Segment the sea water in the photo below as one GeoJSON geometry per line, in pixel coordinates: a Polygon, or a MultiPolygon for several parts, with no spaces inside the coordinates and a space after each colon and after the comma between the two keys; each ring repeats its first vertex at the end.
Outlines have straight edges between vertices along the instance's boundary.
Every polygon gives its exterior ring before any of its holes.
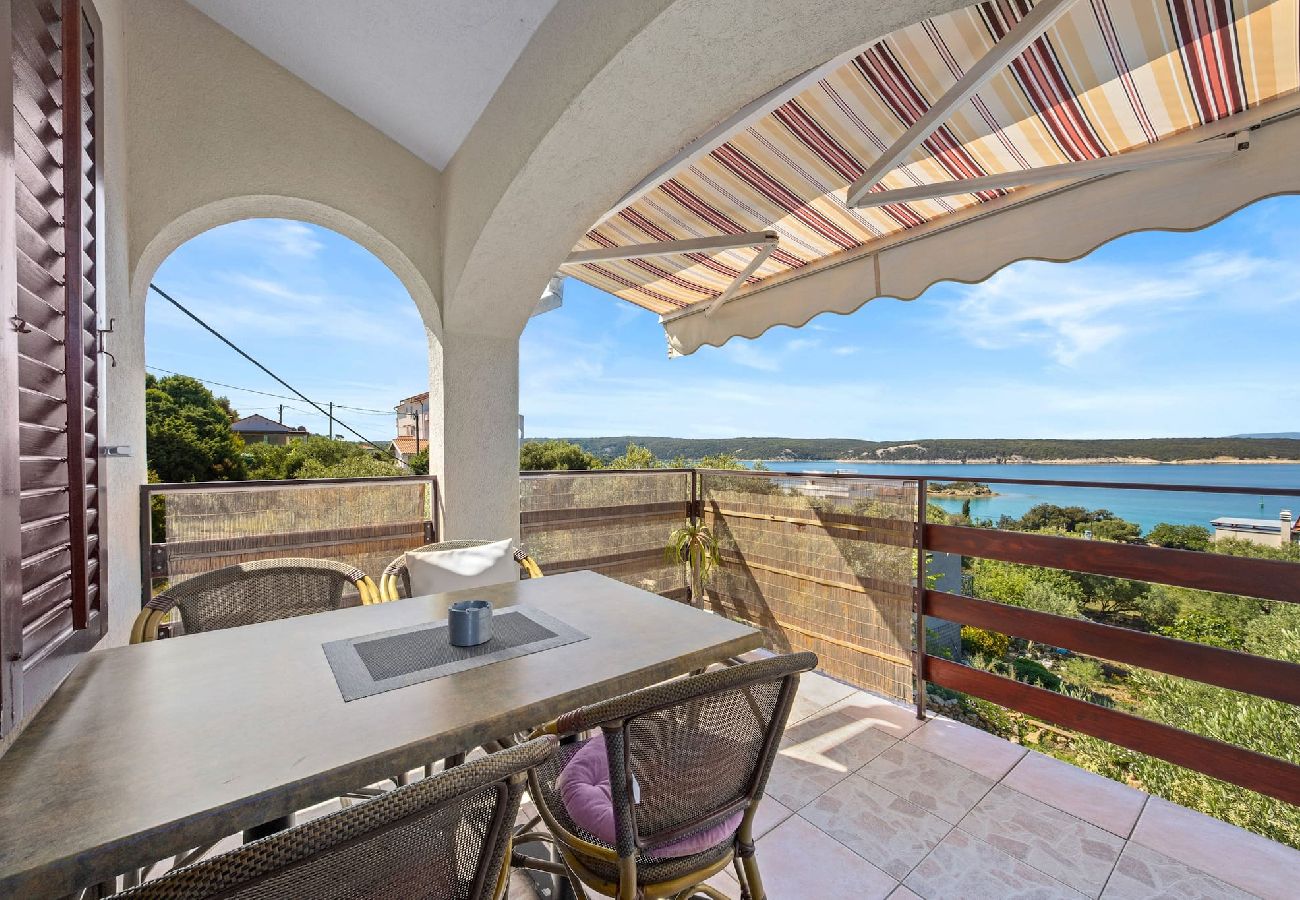
{"type": "MultiPolygon", "coordinates": [[[[800,461],[764,461],[769,469],[786,472],[848,472],[876,475],[924,477],[945,481],[978,481],[982,478],[1013,478],[1130,483],[1188,484],[1258,488],[1247,494],[1222,494],[1149,490],[1121,490],[990,483],[996,496],[970,499],[972,518],[996,520],[1003,515],[1018,517],[1038,503],[1108,509],[1120,518],[1137,523],[1146,531],[1159,523],[1209,525],[1210,521],[1221,516],[1276,519],[1284,508],[1300,514],[1300,497],[1270,494],[1270,489],[1300,489],[1300,464],[1070,465],[1032,464],[872,464],[828,460],[800,461]]],[[[951,512],[960,512],[964,498],[933,498],[933,502],[951,512]]]]}

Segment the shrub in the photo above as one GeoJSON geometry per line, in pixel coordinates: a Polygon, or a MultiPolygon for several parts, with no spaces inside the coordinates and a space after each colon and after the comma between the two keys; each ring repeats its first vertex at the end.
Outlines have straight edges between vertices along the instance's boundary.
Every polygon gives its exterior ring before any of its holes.
{"type": "Polygon", "coordinates": [[[1061,685],[1061,678],[1047,668],[1041,663],[1026,657],[1018,657],[1011,663],[1016,680],[1027,683],[1037,685],[1046,689],[1059,692],[1061,685]]]}
{"type": "Polygon", "coordinates": [[[971,626],[963,626],[961,630],[962,646],[963,652],[968,656],[983,656],[991,660],[1000,660],[1008,653],[1010,646],[1010,637],[1004,634],[971,626]]]}

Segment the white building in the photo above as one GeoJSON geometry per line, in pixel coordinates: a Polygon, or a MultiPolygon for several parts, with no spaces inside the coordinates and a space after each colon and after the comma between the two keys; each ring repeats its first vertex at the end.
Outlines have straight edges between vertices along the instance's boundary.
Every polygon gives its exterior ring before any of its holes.
{"type": "Polygon", "coordinates": [[[429,391],[403,399],[394,407],[396,418],[396,436],[390,444],[391,448],[401,461],[405,462],[409,456],[429,449],[430,435],[430,396],[429,391]]]}
{"type": "Polygon", "coordinates": [[[1217,518],[1211,522],[1214,532],[1214,539],[1239,539],[1266,546],[1280,547],[1290,543],[1300,542],[1300,528],[1295,521],[1291,510],[1282,510],[1277,519],[1268,519],[1223,517],[1217,518]]]}

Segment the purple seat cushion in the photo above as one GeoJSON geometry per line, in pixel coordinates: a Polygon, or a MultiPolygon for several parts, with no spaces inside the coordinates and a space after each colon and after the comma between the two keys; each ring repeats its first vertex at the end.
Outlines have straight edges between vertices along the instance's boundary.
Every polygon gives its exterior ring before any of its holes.
{"type": "MultiPolygon", "coordinates": [[[[557,788],[564,806],[574,823],[611,846],[616,845],[616,831],[607,752],[604,734],[600,733],[581,747],[564,767],[557,780],[557,788]]],[[[698,853],[722,843],[734,834],[743,819],[744,811],[739,811],[720,823],[647,852],[648,856],[656,858],[675,858],[698,853]]]]}

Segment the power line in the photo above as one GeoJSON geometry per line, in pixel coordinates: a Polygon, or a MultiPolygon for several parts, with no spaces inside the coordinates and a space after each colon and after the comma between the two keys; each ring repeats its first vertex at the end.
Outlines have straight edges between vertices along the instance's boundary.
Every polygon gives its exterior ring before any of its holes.
{"type": "MultiPolygon", "coordinates": [[[[150,370],[171,375],[177,375],[194,378],[207,384],[278,399],[291,400],[298,399],[291,396],[272,393],[250,388],[232,385],[211,379],[154,366],[145,366],[150,370]]],[[[396,415],[394,410],[380,410],[347,406],[340,404],[335,404],[335,408],[358,412],[378,414],[388,416],[396,415]]]]}
{"type": "Polygon", "coordinates": [[[335,421],[344,429],[353,434],[363,442],[388,455],[400,463],[400,459],[392,451],[380,446],[366,437],[346,423],[328,413],[320,406],[223,335],[152,282],[148,286],[160,296],[221,341],[299,398],[314,408],[322,415],[335,421]]]}

